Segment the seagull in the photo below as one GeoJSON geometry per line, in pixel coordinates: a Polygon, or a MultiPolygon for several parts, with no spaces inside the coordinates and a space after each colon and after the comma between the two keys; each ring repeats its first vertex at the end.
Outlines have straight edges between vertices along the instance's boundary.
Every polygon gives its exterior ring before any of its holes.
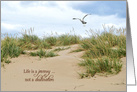
{"type": "Polygon", "coordinates": [[[86,14],[82,19],[78,18],[73,18],[73,20],[77,20],[77,19],[81,21],[83,23],[81,24],[85,24],[88,23],[84,21],[84,18],[89,15],[92,15],[90,14],[86,14]]]}

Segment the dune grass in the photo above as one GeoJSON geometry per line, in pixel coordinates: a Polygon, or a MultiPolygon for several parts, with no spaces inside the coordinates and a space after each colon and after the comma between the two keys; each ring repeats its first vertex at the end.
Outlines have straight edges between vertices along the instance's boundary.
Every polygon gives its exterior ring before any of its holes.
{"type": "MultiPolygon", "coordinates": [[[[12,37],[8,35],[4,36],[4,40],[3,38],[1,42],[2,43],[1,50],[1,62],[6,61],[10,58],[17,57],[21,54],[27,54],[23,51],[27,50],[29,50],[46,49],[51,49],[53,45],[54,46],[64,46],[74,44],[76,44],[80,42],[80,37],[75,35],[63,34],[64,35],[54,36],[44,37],[43,39],[38,37],[38,36],[33,34],[34,30],[34,28],[31,28],[27,30],[23,30],[23,32],[22,32],[20,37],[12,37]]],[[[53,52],[50,52],[45,55],[47,57],[54,56],[53,52]]],[[[41,58],[45,52],[43,54],[42,50],[39,51],[41,52],[36,52],[38,53],[37,54],[39,53],[39,55],[41,58]]],[[[64,50],[63,49],[59,48],[54,51],[64,50]]],[[[36,56],[35,53],[31,53],[32,56],[36,56]]]]}
{"type": "Polygon", "coordinates": [[[120,60],[121,59],[113,58],[114,59],[106,57],[105,58],[91,59],[86,59],[82,61],[79,65],[81,66],[85,66],[86,68],[86,72],[84,76],[84,77],[88,76],[86,77],[90,76],[92,77],[97,73],[105,73],[112,74],[116,74],[120,72],[122,67],[122,64],[120,60]]]}
{"type": "Polygon", "coordinates": [[[63,34],[59,36],[55,36],[45,37],[44,40],[45,41],[52,46],[64,46],[69,45],[76,44],[80,43],[80,36],[67,34],[63,34]]]}
{"type": "Polygon", "coordinates": [[[57,54],[56,54],[52,51],[45,51],[41,49],[39,51],[35,52],[31,52],[30,55],[33,56],[39,56],[40,58],[45,57],[54,57],[59,55],[57,54]]]}
{"type": "Polygon", "coordinates": [[[26,29],[22,34],[21,32],[22,36],[23,37],[18,38],[18,42],[20,47],[25,50],[33,50],[41,48],[50,49],[51,47],[51,45],[47,43],[48,42],[43,39],[40,39],[38,36],[33,34],[34,29],[31,28],[27,31],[26,29]]]}
{"type": "Polygon", "coordinates": [[[22,51],[22,50],[18,45],[17,39],[12,37],[10,37],[7,35],[1,42],[1,62],[5,61],[3,62],[8,63],[10,63],[9,58],[18,57],[22,51]]]}
{"type": "Polygon", "coordinates": [[[104,27],[104,32],[100,34],[98,33],[96,33],[91,30],[92,31],[88,32],[92,34],[92,37],[85,39],[81,42],[81,46],[85,51],[84,55],[82,57],[85,59],[78,65],[84,66],[86,69],[86,73],[84,73],[80,74],[81,78],[91,76],[93,77],[96,73],[106,73],[111,74],[115,73],[116,74],[120,72],[122,67],[122,62],[121,64],[120,58],[125,57],[126,55],[126,30],[124,29],[117,29],[113,27],[112,27],[107,30],[104,27]],[[105,56],[107,58],[102,58],[105,56]],[[94,60],[97,59],[97,61],[94,60]]]}
{"type": "Polygon", "coordinates": [[[71,53],[76,52],[80,52],[85,50],[83,48],[79,48],[79,49],[74,50],[69,53],[71,53]]]}
{"type": "Polygon", "coordinates": [[[27,54],[23,51],[26,50],[39,50],[36,52],[31,52],[30,55],[33,56],[39,56],[40,58],[45,57],[53,57],[58,55],[53,52],[64,50],[70,48],[57,48],[52,51],[46,51],[42,49],[51,49],[53,45],[54,46],[63,46],[75,44],[80,44],[81,48],[78,49],[71,52],[76,52],[85,51],[84,55],[81,57],[84,59],[79,65],[83,67],[85,67],[86,71],[85,73],[80,73],[78,74],[82,77],[80,78],[88,77],[92,77],[96,74],[99,73],[116,74],[120,72],[122,67],[122,63],[119,59],[126,56],[126,30],[121,28],[119,29],[113,27],[113,26],[109,28],[105,28],[104,26],[104,31],[103,29],[102,33],[91,30],[87,31],[89,36],[88,38],[81,38],[81,37],[74,34],[72,35],[68,34],[64,34],[56,36],[51,35],[51,36],[44,37],[43,39],[38,37],[38,36],[33,34],[34,29],[32,28],[23,32],[21,37],[12,37],[8,36],[8,35],[4,37],[1,42],[1,62],[10,63],[10,58],[17,57],[21,54],[27,54]]]}
{"type": "Polygon", "coordinates": [[[65,34],[58,37],[58,43],[59,43],[64,46],[69,45],[76,44],[80,43],[80,36],[73,35],[65,34]]]}
{"type": "Polygon", "coordinates": [[[56,45],[57,41],[57,37],[56,37],[50,36],[52,37],[48,37],[43,40],[46,41],[49,45],[54,46],[56,45]]]}
{"type": "Polygon", "coordinates": [[[71,47],[59,47],[53,50],[54,51],[60,51],[69,49],[71,47]]]}

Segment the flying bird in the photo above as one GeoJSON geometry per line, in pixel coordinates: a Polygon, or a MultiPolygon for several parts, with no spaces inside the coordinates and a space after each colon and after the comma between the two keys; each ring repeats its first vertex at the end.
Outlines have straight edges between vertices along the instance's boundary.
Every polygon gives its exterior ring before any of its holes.
{"type": "Polygon", "coordinates": [[[86,14],[82,19],[78,18],[73,18],[73,20],[80,20],[82,24],[86,24],[87,22],[84,21],[84,18],[89,15],[92,15],[90,14],[86,14]]]}

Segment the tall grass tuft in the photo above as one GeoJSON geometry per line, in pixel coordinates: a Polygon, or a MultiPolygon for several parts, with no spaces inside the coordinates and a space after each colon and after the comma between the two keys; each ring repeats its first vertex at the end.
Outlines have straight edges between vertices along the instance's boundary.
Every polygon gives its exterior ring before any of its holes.
{"type": "Polygon", "coordinates": [[[57,42],[57,38],[52,36],[50,37],[45,38],[44,42],[45,40],[49,45],[54,46],[55,46],[57,42]]]}
{"type": "Polygon", "coordinates": [[[62,35],[58,37],[58,41],[60,44],[65,46],[65,45],[78,44],[80,41],[80,37],[75,35],[63,34],[65,35],[62,35]]]}
{"type": "Polygon", "coordinates": [[[69,49],[71,47],[65,47],[67,48],[63,47],[59,47],[53,50],[54,51],[60,51],[69,49]]]}
{"type": "MultiPolygon", "coordinates": [[[[42,52],[42,49],[51,49],[51,46],[62,45],[68,45],[75,44],[79,43],[80,39],[80,37],[79,36],[66,34],[57,36],[51,36],[43,38],[43,39],[38,37],[38,36],[33,34],[34,30],[34,28],[31,28],[27,30],[23,30],[23,32],[22,32],[20,37],[12,37],[8,36],[8,35],[3,38],[1,42],[2,43],[1,50],[1,61],[4,62],[2,61],[7,61],[10,56],[10,58],[17,57],[21,54],[27,54],[23,51],[28,50],[32,50],[41,49],[37,54],[33,53],[31,53],[32,56],[36,56],[38,53],[41,58],[43,56],[45,52],[42,52]]],[[[51,55],[51,56],[55,56],[56,55],[52,52],[50,52],[48,53],[47,51],[46,55],[47,57],[51,55]]]]}
{"type": "Polygon", "coordinates": [[[58,56],[58,54],[56,54],[52,51],[45,51],[41,49],[39,51],[35,52],[31,52],[30,55],[33,56],[39,56],[40,58],[45,57],[51,57],[58,56]]]}
{"type": "MultiPolygon", "coordinates": [[[[46,37],[42,39],[38,37],[39,36],[33,34],[34,28],[30,28],[29,30],[25,30],[20,38],[6,36],[1,42],[1,62],[10,63],[9,57],[10,58],[17,57],[21,54],[25,54],[24,51],[25,50],[31,50],[40,49],[36,52],[31,52],[30,55],[33,56],[39,56],[40,58],[45,57],[53,57],[58,55],[53,52],[53,51],[45,51],[42,49],[50,49],[52,45],[53,46],[59,46],[63,45],[63,46],[75,44],[80,44],[82,48],[73,51],[71,52],[76,52],[85,51],[84,55],[82,56],[84,60],[79,65],[83,66],[86,68],[86,72],[81,74],[79,74],[82,78],[90,76],[93,77],[95,74],[100,73],[106,73],[111,74],[115,73],[116,74],[120,72],[122,67],[122,62],[121,64],[120,58],[125,57],[126,55],[126,29],[121,29],[123,28],[118,29],[112,26],[113,27],[107,28],[104,27],[104,31],[99,33],[100,32],[94,32],[93,30],[87,31],[89,36],[90,37],[81,39],[81,37],[76,35],[64,34],[56,36],[51,35],[53,36],[46,37]]],[[[59,51],[67,49],[65,48],[58,48],[54,50],[55,51],[59,51]]]]}
{"type": "Polygon", "coordinates": [[[6,36],[1,42],[1,62],[5,61],[5,63],[10,56],[10,58],[17,57],[20,55],[20,54],[22,50],[21,49],[18,45],[17,40],[17,39],[12,37],[6,36]]]}
{"type": "Polygon", "coordinates": [[[85,50],[81,48],[74,50],[69,53],[76,52],[80,52],[85,50]]]}
{"type": "Polygon", "coordinates": [[[116,74],[120,72],[122,67],[122,64],[120,60],[121,59],[113,58],[114,59],[110,58],[106,57],[106,58],[90,59],[85,59],[84,61],[80,61],[82,62],[78,64],[81,66],[85,66],[86,67],[86,71],[85,75],[89,75],[86,77],[90,76],[92,77],[97,73],[105,73],[112,74],[116,74]]]}
{"type": "Polygon", "coordinates": [[[48,44],[48,42],[43,39],[40,39],[38,36],[33,34],[34,30],[35,29],[30,28],[29,30],[25,30],[22,34],[22,37],[18,38],[18,42],[20,47],[25,50],[33,50],[42,48],[49,49],[52,47],[50,46],[52,45],[48,44]]]}
{"type": "Polygon", "coordinates": [[[104,31],[101,33],[97,33],[92,30],[90,30],[88,34],[91,33],[90,37],[88,38],[83,39],[81,42],[81,46],[85,51],[85,55],[84,53],[83,57],[85,60],[79,65],[85,66],[87,71],[86,72],[87,74],[85,75],[93,76],[97,73],[105,73],[103,72],[109,73],[113,73],[115,72],[116,74],[120,72],[122,67],[122,65],[120,61],[120,57],[121,58],[126,56],[126,31],[127,30],[119,28],[121,29],[114,28],[112,25],[112,27],[107,29],[104,26],[104,31]],[[101,58],[106,57],[108,58],[103,59],[101,58]],[[97,61],[94,60],[97,59],[97,61]],[[112,71],[113,70],[115,71],[112,71]]]}

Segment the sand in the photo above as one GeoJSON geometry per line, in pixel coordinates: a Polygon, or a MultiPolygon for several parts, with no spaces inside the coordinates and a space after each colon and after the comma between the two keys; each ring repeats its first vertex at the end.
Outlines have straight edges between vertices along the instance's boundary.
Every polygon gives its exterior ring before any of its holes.
{"type": "Polygon", "coordinates": [[[65,50],[57,52],[59,55],[59,56],[47,58],[32,57],[32,56],[25,55],[21,55],[17,58],[12,58],[11,61],[13,61],[9,64],[7,64],[6,63],[5,68],[1,67],[1,91],[126,91],[126,57],[122,58],[123,65],[122,70],[119,74],[105,77],[106,76],[102,76],[96,75],[94,77],[81,79],[77,72],[79,72],[83,71],[83,68],[79,66],[78,67],[78,63],[83,59],[79,58],[83,55],[84,51],[80,52],[69,53],[69,52],[78,48],[78,45],[72,45],[70,49],[65,50]],[[24,70],[27,70],[27,69],[32,70],[48,70],[52,72],[49,74],[55,76],[53,77],[54,81],[25,81],[25,79],[30,78],[34,78],[33,73],[27,73],[27,71],[24,74],[24,70]]]}

